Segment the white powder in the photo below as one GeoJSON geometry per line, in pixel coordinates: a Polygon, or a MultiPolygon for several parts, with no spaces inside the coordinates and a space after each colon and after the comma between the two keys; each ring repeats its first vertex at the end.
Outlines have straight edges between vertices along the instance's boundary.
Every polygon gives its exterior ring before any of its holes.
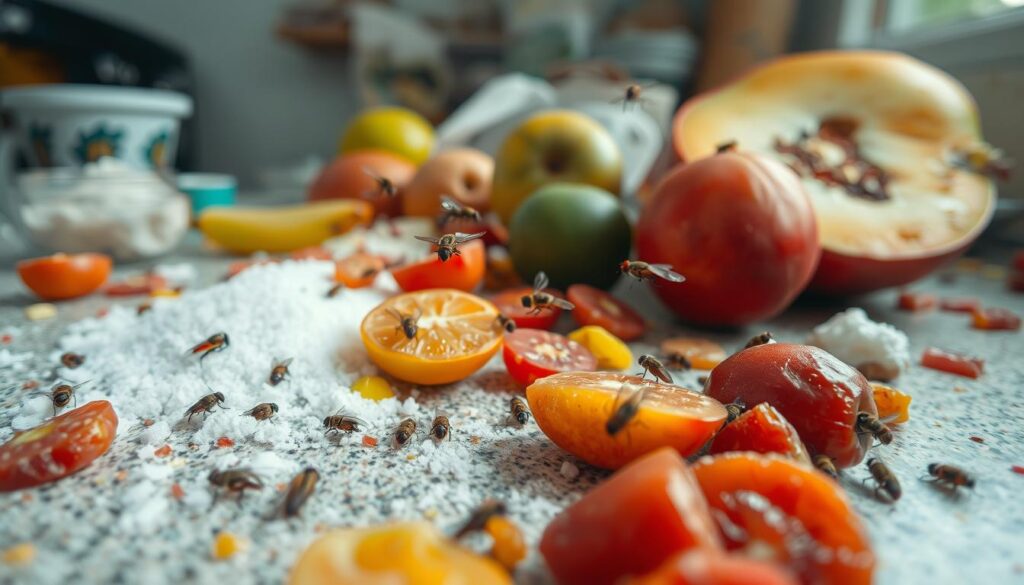
{"type": "Polygon", "coordinates": [[[885,380],[895,378],[910,365],[909,338],[905,333],[888,324],[872,321],[862,308],[852,308],[835,315],[825,322],[815,327],[808,339],[808,344],[816,346],[829,352],[841,360],[859,369],[872,379],[885,380]]]}

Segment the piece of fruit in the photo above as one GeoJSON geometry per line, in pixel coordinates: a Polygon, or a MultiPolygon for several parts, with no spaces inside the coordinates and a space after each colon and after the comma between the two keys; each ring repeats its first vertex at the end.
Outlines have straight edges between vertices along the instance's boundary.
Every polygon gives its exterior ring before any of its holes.
{"type": "Polygon", "coordinates": [[[354,381],[351,386],[351,390],[364,398],[377,401],[395,397],[395,393],[388,381],[380,376],[363,376],[354,381]]]}
{"type": "Polygon", "coordinates": [[[140,274],[132,275],[122,280],[109,283],[103,287],[102,292],[107,296],[114,297],[144,295],[149,295],[158,290],[167,288],[169,284],[166,278],[154,272],[147,272],[140,274]]]}
{"type": "Polygon", "coordinates": [[[616,268],[621,259],[628,256],[631,245],[631,230],[618,199],[606,191],[582,184],[553,183],[539,189],[520,205],[509,223],[509,251],[517,271],[525,282],[532,282],[535,274],[544,270],[555,288],[565,289],[569,285],[580,283],[608,289],[620,278],[616,268]]]}
{"type": "Polygon", "coordinates": [[[521,386],[525,387],[540,379],[560,372],[581,371],[594,371],[597,367],[597,359],[586,347],[559,334],[541,330],[522,328],[518,328],[511,333],[507,333],[504,338],[503,358],[510,376],[521,386]]]}
{"type": "Polygon", "coordinates": [[[112,259],[107,255],[90,253],[69,255],[60,253],[50,256],[19,261],[16,266],[18,274],[22,281],[31,291],[44,300],[62,300],[80,297],[91,293],[100,287],[108,278],[112,269],[112,259]]]}
{"type": "Polygon", "coordinates": [[[925,367],[953,374],[971,378],[977,378],[983,373],[984,365],[984,360],[931,347],[924,349],[921,360],[921,365],[925,367]]]}
{"type": "Polygon", "coordinates": [[[909,421],[909,407],[912,400],[911,396],[892,387],[883,384],[872,382],[873,399],[876,406],[879,418],[887,424],[901,424],[909,421]]]}
{"type": "Polygon", "coordinates": [[[104,400],[94,401],[50,419],[32,429],[16,433],[9,441],[0,447],[0,492],[13,491],[54,481],[81,470],[107,451],[116,433],[118,419],[110,403],[104,400]]]}
{"type": "Polygon", "coordinates": [[[859,413],[877,414],[870,385],[860,372],[817,347],[784,343],[770,343],[745,349],[728,358],[711,371],[705,390],[707,395],[725,404],[739,401],[749,409],[765,401],[776,408],[797,430],[806,447],[812,455],[825,454],[833,459],[837,467],[844,468],[857,464],[862,460],[873,439],[871,433],[859,433],[856,424],[859,413]]]}
{"type": "Polygon", "coordinates": [[[243,550],[246,545],[245,541],[232,533],[225,531],[218,533],[212,546],[212,556],[214,560],[225,560],[234,556],[243,550]]]}
{"type": "Polygon", "coordinates": [[[358,225],[367,225],[372,217],[372,207],[365,201],[326,201],[300,205],[265,207],[214,207],[203,209],[198,220],[199,228],[206,237],[229,251],[245,254],[261,251],[273,253],[286,252],[319,244],[331,237],[339,235],[358,225]]]}
{"type": "Polygon", "coordinates": [[[943,298],[940,302],[940,309],[944,311],[950,312],[973,313],[981,308],[980,300],[974,297],[954,297],[950,298],[943,298]]]}
{"type": "Polygon", "coordinates": [[[651,201],[643,209],[636,230],[637,255],[646,262],[670,264],[674,270],[686,276],[685,282],[654,281],[652,289],[674,313],[691,322],[708,325],[741,325],[771,317],[785,309],[805,287],[813,274],[820,253],[817,227],[811,202],[797,176],[782,164],[759,154],[727,151],[677,167],[660,183],[651,201]]]}
{"type": "Polygon", "coordinates": [[[498,311],[490,302],[471,294],[451,289],[432,289],[398,295],[385,301],[368,313],[360,327],[361,336],[370,358],[378,367],[398,379],[417,384],[430,385],[446,384],[464,379],[482,367],[499,349],[502,339],[502,330],[494,325],[498,311]],[[416,337],[409,339],[395,317],[394,312],[407,316],[419,315],[416,337]]]}
{"type": "Polygon", "coordinates": [[[572,312],[573,318],[582,325],[593,325],[602,327],[622,339],[628,341],[637,340],[646,333],[646,324],[643,318],[627,304],[606,292],[584,284],[574,284],[567,289],[567,299],[575,305],[572,312]]]}
{"type": "Polygon", "coordinates": [[[683,357],[694,369],[711,370],[725,359],[728,355],[722,346],[708,339],[684,337],[676,337],[664,340],[660,347],[662,354],[666,356],[677,355],[683,357]]]}
{"type": "Polygon", "coordinates": [[[731,453],[699,459],[692,467],[705,497],[713,510],[728,548],[745,552],[761,560],[771,560],[789,567],[806,584],[816,583],[854,585],[871,583],[875,559],[867,534],[840,487],[833,481],[815,469],[783,457],[750,453],[731,453]]]}
{"type": "Polygon", "coordinates": [[[358,251],[335,261],[335,281],[342,284],[348,288],[362,288],[371,286],[374,282],[378,273],[386,269],[390,260],[385,256],[358,251]]]}
{"type": "Polygon", "coordinates": [[[718,144],[735,139],[742,148],[776,158],[799,169],[805,186],[813,200],[823,251],[811,288],[822,293],[850,295],[912,282],[959,255],[985,228],[995,208],[995,189],[989,178],[945,165],[944,172],[935,173],[935,161],[948,161],[951,149],[977,146],[981,140],[978,110],[968,91],[952,76],[904,54],[875,51],[832,51],[802,53],[772,61],[717,91],[692,98],[678,112],[673,123],[672,144],[680,160],[693,161],[713,154],[718,144]],[[803,141],[806,151],[820,158],[815,172],[796,158],[793,147],[808,130],[813,134],[803,141]],[[844,165],[845,153],[858,153],[860,160],[844,165]]]}
{"type": "Polygon", "coordinates": [[[289,258],[293,260],[334,260],[333,253],[329,250],[320,245],[316,245],[303,248],[293,251],[289,254],[289,258]]]}
{"type": "Polygon", "coordinates": [[[512,581],[507,572],[495,561],[480,556],[455,544],[439,533],[437,529],[425,522],[410,522],[362,528],[348,528],[331,531],[315,540],[301,555],[292,568],[288,583],[292,585],[436,585],[511,585],[512,581]]]}
{"type": "MultiPolygon", "coordinates": [[[[409,183],[402,191],[402,210],[405,215],[435,218],[441,213],[440,201],[442,196],[450,197],[460,204],[471,207],[483,214],[490,210],[491,183],[494,170],[494,159],[484,152],[471,148],[454,148],[439,152],[423,164],[409,183]]],[[[471,233],[467,228],[459,231],[471,233]]]]}
{"type": "Polygon", "coordinates": [[[633,363],[633,354],[625,343],[606,329],[598,325],[587,325],[568,334],[569,339],[578,343],[590,351],[597,360],[597,367],[601,369],[622,370],[629,368],[633,363]]]}
{"type": "Polygon", "coordinates": [[[760,403],[742,414],[732,422],[725,425],[715,436],[709,452],[713,454],[741,451],[748,451],[760,453],[775,453],[807,465],[811,465],[811,459],[796,429],[773,407],[767,403],[760,403]]]}
{"type": "MultiPolygon", "coordinates": [[[[532,294],[533,289],[528,287],[505,290],[493,296],[491,300],[502,314],[514,321],[517,327],[548,330],[554,326],[562,313],[562,309],[555,307],[548,308],[537,312],[523,306],[522,297],[532,294]]],[[[564,300],[564,295],[559,291],[549,288],[543,291],[564,300]]]]}
{"type": "Polygon", "coordinates": [[[973,310],[972,317],[972,327],[983,330],[1014,331],[1021,329],[1021,318],[1014,313],[1008,310],[1000,308],[994,308],[980,309],[973,310]]]}
{"type": "Polygon", "coordinates": [[[616,469],[645,454],[663,447],[671,447],[685,457],[697,452],[721,426],[726,417],[726,410],[719,402],[704,395],[674,385],[658,383],[651,380],[641,381],[639,377],[610,372],[567,372],[540,379],[527,388],[526,393],[531,410],[539,427],[558,446],[592,465],[608,469],[616,469]],[[645,391],[636,414],[615,436],[607,434],[606,425],[613,414],[617,398],[626,398],[618,393],[626,381],[645,391]]]}
{"type": "Polygon", "coordinates": [[[388,152],[369,150],[339,156],[330,164],[324,168],[314,182],[309,186],[308,197],[309,201],[318,201],[339,199],[354,200],[372,204],[374,215],[395,217],[401,214],[401,192],[416,173],[415,165],[400,157],[388,152]],[[383,191],[379,178],[385,179],[397,190],[393,195],[383,191]]]}
{"type": "Polygon", "coordinates": [[[459,246],[460,255],[456,255],[443,262],[438,257],[436,253],[432,253],[422,260],[400,266],[391,270],[392,275],[401,289],[408,292],[432,288],[451,288],[469,292],[477,288],[483,279],[485,271],[485,248],[483,242],[476,239],[459,246]]]}
{"type": "Polygon", "coordinates": [[[411,110],[399,107],[377,107],[362,112],[349,122],[339,144],[339,154],[346,154],[358,151],[371,150],[382,150],[398,155],[417,165],[423,164],[430,156],[435,144],[434,128],[425,118],[411,110]]]}
{"type": "Polygon", "coordinates": [[[690,549],[721,550],[721,543],[713,519],[688,466],[679,454],[669,449],[660,449],[641,458],[620,470],[556,516],[544,531],[539,548],[555,579],[562,584],[612,585],[627,577],[643,575],[656,569],[675,554],[690,549]]]}
{"type": "Polygon", "coordinates": [[[501,515],[491,516],[484,526],[484,530],[492,539],[491,556],[510,572],[527,556],[527,546],[521,531],[509,518],[501,515]]]}
{"type": "Polygon", "coordinates": [[[938,306],[938,299],[934,294],[923,293],[903,292],[898,296],[897,306],[899,309],[909,311],[920,311],[932,309],[938,306]]]}
{"type": "Polygon", "coordinates": [[[798,581],[785,569],[774,564],[737,555],[727,555],[711,551],[694,549],[682,553],[669,559],[655,571],[644,576],[626,581],[625,585],[797,585],[798,581]]]}
{"type": "Polygon", "coordinates": [[[30,543],[23,543],[6,548],[0,555],[0,561],[9,566],[17,567],[29,565],[34,561],[37,552],[35,546],[30,543]]]}
{"type": "Polygon", "coordinates": [[[608,131],[596,121],[581,113],[565,110],[553,110],[535,114],[509,133],[497,154],[491,200],[492,208],[507,225],[521,204],[542,186],[555,182],[568,182],[590,185],[617,195],[621,187],[622,157],[614,140],[608,131]]]}

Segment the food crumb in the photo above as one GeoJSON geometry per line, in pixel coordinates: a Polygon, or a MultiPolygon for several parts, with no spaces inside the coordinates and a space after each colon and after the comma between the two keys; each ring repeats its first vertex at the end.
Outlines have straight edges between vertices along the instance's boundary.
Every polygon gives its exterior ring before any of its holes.
{"type": "Polygon", "coordinates": [[[0,337],[0,343],[4,344],[5,345],[10,344],[13,340],[13,336],[9,334],[5,334],[1,336],[0,337]]]}
{"type": "Polygon", "coordinates": [[[362,438],[362,445],[369,447],[375,447],[379,444],[377,438],[365,434],[362,438]]]}
{"type": "Polygon", "coordinates": [[[232,447],[236,444],[233,440],[226,436],[222,436],[217,439],[216,444],[217,448],[227,448],[232,447]]]}
{"type": "Polygon", "coordinates": [[[184,498],[185,493],[183,489],[179,483],[176,482],[172,484],[170,491],[173,498],[180,501],[184,498]]]}
{"type": "Polygon", "coordinates": [[[425,510],[423,514],[424,518],[429,519],[427,520],[432,520],[438,516],[438,510],[432,507],[425,510]]]}
{"type": "Polygon", "coordinates": [[[152,426],[155,422],[154,420],[150,418],[145,418],[147,419],[143,419],[142,424],[144,427],[148,427],[152,426]]]}
{"type": "Polygon", "coordinates": [[[977,436],[970,436],[969,439],[974,442],[979,443],[983,443],[985,442],[984,438],[977,436]]]}
{"type": "Polygon", "coordinates": [[[32,379],[34,380],[29,380],[25,381],[22,385],[22,390],[28,390],[35,389],[39,387],[39,381],[32,379]]]}
{"type": "Polygon", "coordinates": [[[570,461],[566,460],[562,464],[560,470],[561,475],[567,479],[571,481],[576,479],[580,475],[580,471],[578,467],[570,461]]]}
{"type": "Polygon", "coordinates": [[[411,461],[415,460],[416,456],[412,454],[410,454],[406,456],[407,461],[408,460],[411,461]]]}
{"type": "Polygon", "coordinates": [[[128,471],[123,469],[118,471],[115,475],[115,479],[119,482],[123,482],[127,479],[128,475],[128,471]]]}
{"type": "Polygon", "coordinates": [[[240,538],[229,532],[219,532],[213,544],[213,558],[216,560],[223,560],[231,557],[237,554],[244,548],[245,542],[240,538]]]}
{"type": "Polygon", "coordinates": [[[105,317],[109,314],[109,308],[107,307],[102,307],[97,310],[95,315],[96,317],[101,319],[105,317]]]}
{"type": "Polygon", "coordinates": [[[2,557],[4,563],[13,566],[23,566],[31,563],[34,559],[36,555],[36,548],[30,543],[23,543],[10,547],[4,551],[2,557]]]}
{"type": "Polygon", "coordinates": [[[157,457],[167,457],[172,453],[172,449],[170,445],[166,444],[159,448],[154,451],[154,455],[157,457]]]}
{"type": "Polygon", "coordinates": [[[34,498],[34,496],[29,492],[23,492],[21,496],[21,500],[23,503],[27,503],[31,502],[34,498]]]}
{"type": "Polygon", "coordinates": [[[1015,465],[1011,467],[1011,471],[1012,471],[1017,474],[1024,475],[1024,466],[1016,465],[1015,465]]]}
{"type": "Polygon", "coordinates": [[[471,444],[475,445],[479,444],[481,440],[481,436],[472,435],[469,440],[471,444]]]}
{"type": "Polygon", "coordinates": [[[967,388],[958,385],[954,387],[954,392],[957,393],[965,393],[969,390],[967,388]]]}
{"type": "Polygon", "coordinates": [[[37,303],[26,307],[24,311],[26,318],[31,321],[36,321],[52,319],[57,316],[57,308],[55,305],[48,303],[37,303]]]}

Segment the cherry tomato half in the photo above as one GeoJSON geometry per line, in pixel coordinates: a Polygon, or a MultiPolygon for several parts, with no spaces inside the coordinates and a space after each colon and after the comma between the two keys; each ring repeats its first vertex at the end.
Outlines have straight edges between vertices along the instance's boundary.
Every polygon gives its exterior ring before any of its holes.
{"type": "MultiPolygon", "coordinates": [[[[555,325],[562,311],[560,308],[554,307],[544,309],[538,312],[533,312],[522,305],[522,298],[533,293],[533,289],[529,287],[523,287],[504,291],[493,296],[490,300],[504,316],[511,318],[515,322],[516,326],[521,328],[549,330],[555,325]]],[[[559,298],[565,298],[560,292],[553,289],[545,289],[545,291],[559,298]]]]}
{"type": "Polygon", "coordinates": [[[406,292],[410,292],[434,288],[451,288],[468,292],[474,290],[483,279],[485,271],[485,247],[483,242],[475,240],[459,246],[460,253],[442,262],[434,252],[428,257],[416,262],[398,267],[392,270],[392,274],[400,288],[406,292]]]}
{"type": "Polygon", "coordinates": [[[536,329],[518,328],[513,332],[505,335],[503,356],[508,372],[516,382],[525,387],[541,378],[561,372],[574,371],[594,371],[597,367],[597,361],[594,355],[580,344],[558,334],[536,329]]]}
{"type": "Polygon", "coordinates": [[[642,317],[634,310],[622,301],[607,293],[591,286],[583,284],[577,284],[569,287],[567,292],[568,300],[576,306],[572,313],[575,320],[582,325],[598,325],[625,341],[635,340],[643,336],[646,330],[646,325],[642,317]]]}
{"type": "Polygon", "coordinates": [[[128,277],[123,280],[111,283],[103,289],[104,294],[111,297],[133,296],[142,295],[148,295],[158,290],[162,290],[168,288],[168,283],[165,278],[155,273],[146,273],[128,277]]]}
{"type": "Polygon", "coordinates": [[[92,253],[69,255],[60,253],[52,256],[31,259],[18,262],[16,268],[21,279],[27,287],[39,297],[46,300],[61,300],[74,298],[90,294],[101,286],[109,277],[112,267],[112,260],[108,255],[92,253]]]}
{"type": "Polygon", "coordinates": [[[101,400],[92,402],[53,418],[32,429],[18,433],[9,441],[0,447],[0,492],[12,491],[51,482],[81,470],[107,451],[115,436],[118,423],[117,415],[108,401],[101,400]]]}

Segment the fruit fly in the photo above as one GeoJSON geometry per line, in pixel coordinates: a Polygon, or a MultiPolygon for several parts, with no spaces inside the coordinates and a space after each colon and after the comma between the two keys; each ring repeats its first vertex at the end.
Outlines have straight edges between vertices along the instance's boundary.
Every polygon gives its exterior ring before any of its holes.
{"type": "Polygon", "coordinates": [[[215,392],[201,398],[186,411],[189,423],[193,415],[203,413],[205,418],[208,412],[212,412],[215,406],[222,405],[225,399],[221,392],[215,392]]]}
{"type": "Polygon", "coordinates": [[[63,366],[69,369],[74,369],[82,365],[85,360],[85,356],[72,352],[66,352],[60,356],[60,361],[63,366]]]}
{"type": "Polygon", "coordinates": [[[415,433],[416,429],[416,422],[411,418],[406,418],[400,422],[393,434],[394,445],[398,448],[405,446],[415,433]]]}
{"type": "Polygon", "coordinates": [[[927,468],[928,473],[931,477],[931,481],[945,485],[950,486],[955,490],[961,486],[972,489],[975,487],[975,479],[965,471],[955,466],[935,463],[930,463],[927,468]]]}
{"type": "Polygon", "coordinates": [[[746,409],[745,405],[741,400],[736,400],[726,405],[727,416],[725,424],[731,423],[744,413],[746,409]]]}
{"type": "Polygon", "coordinates": [[[643,354],[638,360],[638,365],[644,369],[642,379],[646,378],[647,373],[651,373],[656,379],[669,384],[673,382],[673,378],[662,362],[653,356],[648,354],[643,354]]]}
{"type": "Polygon", "coordinates": [[[200,354],[200,362],[202,362],[206,357],[212,353],[220,351],[229,346],[229,336],[225,333],[221,332],[213,335],[196,345],[190,348],[187,352],[193,355],[200,354]]]}
{"type": "Polygon", "coordinates": [[[643,387],[633,390],[631,395],[624,400],[621,400],[622,395],[634,386],[627,383],[623,383],[618,392],[613,407],[613,412],[611,416],[607,421],[605,427],[609,436],[614,436],[629,424],[629,423],[637,414],[645,392],[643,387]]]}
{"type": "Polygon", "coordinates": [[[460,232],[443,234],[440,238],[436,238],[424,236],[414,236],[416,239],[434,244],[437,248],[437,252],[438,257],[443,263],[453,256],[461,255],[458,246],[466,242],[483,237],[487,232],[479,232],[471,234],[467,234],[460,232]]]}
{"type": "Polygon", "coordinates": [[[137,310],[136,308],[137,315],[141,315],[151,310],[152,308],[152,303],[147,301],[142,303],[138,305],[137,310]]]}
{"type": "Polygon", "coordinates": [[[889,468],[877,457],[868,458],[867,465],[872,477],[864,480],[873,479],[877,484],[875,491],[875,496],[878,497],[880,492],[884,492],[888,497],[890,501],[895,501],[899,499],[902,493],[901,487],[899,481],[889,468]]]}
{"type": "Polygon", "coordinates": [[[521,299],[523,307],[530,309],[529,314],[539,314],[542,310],[547,309],[559,308],[566,310],[573,310],[576,306],[570,302],[543,291],[548,286],[549,282],[547,275],[542,271],[535,276],[533,287],[533,292],[528,295],[524,295],[521,299]]]}
{"type": "Polygon", "coordinates": [[[527,424],[530,417],[530,413],[524,400],[519,397],[513,397],[510,401],[510,419],[520,426],[527,424]]]}
{"type": "MultiPolygon", "coordinates": [[[[239,502],[241,501],[246,490],[261,490],[264,486],[263,482],[260,477],[250,470],[243,468],[222,471],[212,470],[208,476],[208,481],[213,485],[223,490],[233,494],[237,494],[239,502]]],[[[215,497],[214,501],[215,503],[220,494],[219,490],[215,497]]]]}
{"type": "Polygon", "coordinates": [[[399,324],[395,327],[396,331],[402,331],[409,341],[413,339],[417,336],[418,330],[418,321],[422,313],[418,308],[414,315],[404,315],[393,308],[387,308],[388,313],[395,317],[399,324]]]}
{"type": "Polygon", "coordinates": [[[625,260],[620,263],[620,271],[633,277],[639,281],[650,280],[658,278],[671,282],[679,283],[684,281],[685,277],[674,271],[671,265],[667,264],[651,264],[646,262],[638,261],[625,260]]]}
{"type": "Polygon", "coordinates": [[[950,166],[971,172],[1005,181],[1009,180],[1011,169],[1014,163],[1006,157],[1002,151],[984,143],[978,143],[965,147],[957,148],[951,151],[948,158],[950,166]]]}
{"type": "Polygon", "coordinates": [[[440,204],[442,211],[440,220],[440,224],[443,225],[449,221],[456,219],[478,222],[481,222],[481,215],[479,211],[472,207],[463,205],[447,195],[442,195],[440,204]]]}
{"type": "Polygon", "coordinates": [[[450,423],[448,417],[443,415],[437,415],[432,422],[430,433],[435,442],[439,442],[450,438],[450,423]]]}
{"type": "Polygon", "coordinates": [[[259,421],[267,420],[274,416],[278,411],[278,405],[275,403],[262,403],[243,413],[242,416],[250,416],[259,421]]]}
{"type": "Polygon", "coordinates": [[[373,179],[376,184],[376,189],[366,192],[366,197],[383,197],[392,198],[396,196],[398,192],[397,186],[389,179],[377,174],[367,167],[363,167],[364,173],[373,179]]]}
{"type": "Polygon", "coordinates": [[[56,415],[59,410],[65,408],[73,399],[77,408],[77,396],[74,391],[88,382],[84,382],[74,385],[63,383],[54,386],[50,392],[50,396],[53,408],[53,414],[56,415]]]}
{"type": "Polygon", "coordinates": [[[319,480],[319,473],[314,467],[307,467],[294,477],[291,481],[289,485],[282,504],[282,513],[286,518],[298,515],[306,501],[311,497],[319,480]]]}
{"type": "Polygon", "coordinates": [[[754,336],[745,344],[744,349],[776,342],[775,341],[773,335],[769,331],[765,331],[754,336]]]}
{"type": "Polygon", "coordinates": [[[454,533],[454,539],[459,539],[469,534],[483,530],[489,520],[495,516],[504,516],[507,512],[507,507],[503,502],[493,499],[487,499],[476,509],[471,514],[467,521],[454,533]]]}
{"type": "Polygon", "coordinates": [[[325,434],[332,432],[354,432],[359,430],[360,425],[365,426],[365,422],[353,416],[346,414],[340,410],[333,415],[326,417],[323,421],[323,425],[325,429],[325,434]]]}
{"type": "Polygon", "coordinates": [[[328,298],[333,298],[339,294],[346,286],[342,283],[338,283],[334,285],[327,291],[326,296],[328,298]]]}
{"type": "Polygon", "coordinates": [[[502,329],[509,333],[515,332],[516,328],[516,324],[514,320],[508,317],[503,314],[499,313],[495,319],[495,323],[502,329]]]}
{"type": "Polygon", "coordinates": [[[892,432],[886,424],[877,417],[869,413],[862,412],[857,415],[856,428],[859,433],[868,433],[874,436],[882,445],[887,445],[892,442],[894,437],[892,432]]]}
{"type": "Polygon", "coordinates": [[[628,106],[638,104],[643,100],[642,95],[644,90],[649,87],[651,87],[655,84],[643,85],[636,83],[627,85],[622,96],[611,101],[613,103],[622,102],[624,112],[628,106]]]}
{"type": "Polygon", "coordinates": [[[690,360],[684,355],[680,353],[674,352],[667,355],[665,359],[665,365],[671,369],[678,370],[690,370],[692,367],[690,360]]]}
{"type": "Polygon", "coordinates": [[[832,458],[825,454],[818,454],[813,459],[813,463],[815,467],[833,479],[838,479],[838,471],[832,458]]]}
{"type": "Polygon", "coordinates": [[[287,359],[279,361],[275,359],[268,380],[270,385],[275,386],[282,382],[289,374],[289,368],[290,364],[293,360],[293,358],[287,358],[287,359]]]}

